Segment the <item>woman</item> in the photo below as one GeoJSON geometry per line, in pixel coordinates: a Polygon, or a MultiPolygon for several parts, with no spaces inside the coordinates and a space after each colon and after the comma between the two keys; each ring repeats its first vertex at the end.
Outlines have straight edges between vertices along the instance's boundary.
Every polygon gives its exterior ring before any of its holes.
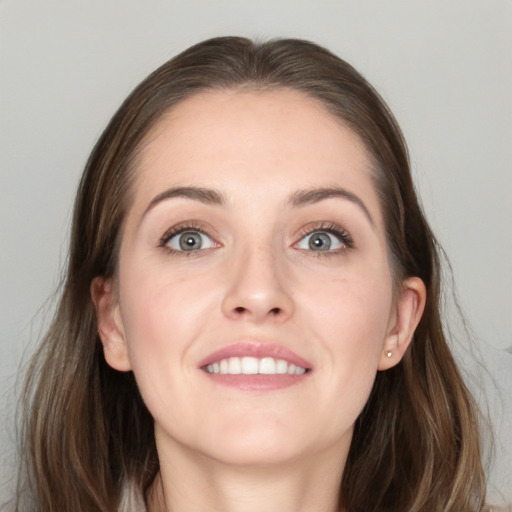
{"type": "Polygon", "coordinates": [[[34,360],[27,383],[25,435],[34,510],[265,511],[481,511],[485,486],[480,456],[476,409],[458,371],[444,337],[439,310],[440,274],[438,247],[419,206],[411,179],[405,144],[395,120],[376,92],[353,68],[324,49],[301,40],[280,40],[259,44],[240,38],[218,38],[195,45],[154,72],[126,99],[95,146],[84,172],[75,206],[68,274],[55,320],[34,360]]]}

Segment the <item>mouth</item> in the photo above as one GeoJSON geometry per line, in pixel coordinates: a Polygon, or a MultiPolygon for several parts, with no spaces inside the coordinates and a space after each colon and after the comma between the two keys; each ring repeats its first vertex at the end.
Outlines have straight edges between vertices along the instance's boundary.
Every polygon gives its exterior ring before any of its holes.
{"type": "Polygon", "coordinates": [[[210,374],[231,375],[302,375],[308,372],[308,368],[301,367],[282,359],[278,359],[271,357],[256,358],[258,357],[244,356],[246,357],[231,357],[222,359],[219,361],[206,365],[203,369],[210,374]]]}
{"type": "Polygon", "coordinates": [[[215,352],[200,362],[199,367],[204,372],[216,383],[223,384],[245,390],[259,390],[257,391],[280,389],[303,381],[313,370],[312,365],[307,361],[292,351],[280,345],[251,341],[233,344],[215,352]]]}

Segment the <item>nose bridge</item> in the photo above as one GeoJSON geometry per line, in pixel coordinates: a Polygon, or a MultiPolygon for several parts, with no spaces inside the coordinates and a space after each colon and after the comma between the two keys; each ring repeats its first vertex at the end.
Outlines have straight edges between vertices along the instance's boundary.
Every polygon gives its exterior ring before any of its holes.
{"type": "Polygon", "coordinates": [[[244,243],[236,248],[229,263],[228,273],[229,277],[223,305],[225,314],[231,317],[249,317],[255,321],[259,321],[267,317],[284,319],[293,313],[293,304],[287,286],[283,259],[275,243],[271,241],[256,241],[251,237],[247,237],[244,243]]]}

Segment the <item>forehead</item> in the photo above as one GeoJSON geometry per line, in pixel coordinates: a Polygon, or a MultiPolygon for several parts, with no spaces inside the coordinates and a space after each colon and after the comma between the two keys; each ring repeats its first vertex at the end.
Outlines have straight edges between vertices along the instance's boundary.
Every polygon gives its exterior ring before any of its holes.
{"type": "Polygon", "coordinates": [[[359,136],[328,111],[322,103],[297,91],[285,89],[251,91],[222,91],[202,92],[179,103],[164,115],[148,135],[140,156],[134,197],[146,201],[166,188],[178,185],[197,185],[223,189],[229,195],[230,189],[255,194],[259,191],[265,195],[265,189],[289,194],[295,189],[318,186],[343,186],[376,202],[376,196],[371,178],[372,171],[369,157],[359,136]]]}

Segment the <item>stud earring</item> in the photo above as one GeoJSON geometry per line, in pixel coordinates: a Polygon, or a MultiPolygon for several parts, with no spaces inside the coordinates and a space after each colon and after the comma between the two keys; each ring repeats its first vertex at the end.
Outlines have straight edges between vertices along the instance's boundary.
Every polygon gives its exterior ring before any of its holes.
{"type": "Polygon", "coordinates": [[[385,353],[386,357],[390,358],[392,355],[392,351],[386,351],[385,353]]]}

